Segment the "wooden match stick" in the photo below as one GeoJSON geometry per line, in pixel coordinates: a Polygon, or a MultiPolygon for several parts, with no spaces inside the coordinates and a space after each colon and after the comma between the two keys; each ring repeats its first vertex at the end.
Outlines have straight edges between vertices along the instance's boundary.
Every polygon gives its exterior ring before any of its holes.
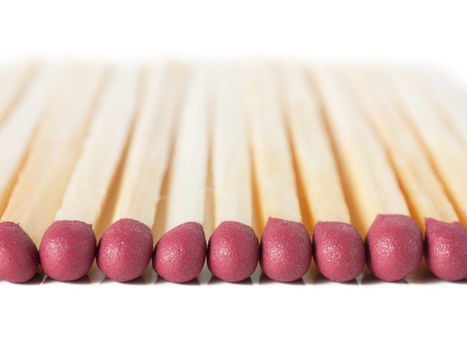
{"type": "Polygon", "coordinates": [[[60,85],[58,79],[68,76],[59,70],[51,67],[43,67],[36,75],[24,95],[14,107],[0,129],[0,164],[2,164],[2,170],[0,173],[0,215],[4,211],[18,175],[21,166],[23,162],[40,119],[46,112],[46,108],[50,102],[50,97],[57,93],[65,88],[65,82],[63,78],[60,85]]]}
{"type": "Polygon", "coordinates": [[[166,229],[170,229],[187,221],[203,223],[205,215],[204,211],[205,203],[209,151],[208,106],[208,73],[201,67],[194,67],[184,103],[177,133],[174,153],[171,163],[171,168],[169,192],[167,199],[167,205],[166,229]]]}
{"type": "Polygon", "coordinates": [[[28,81],[31,79],[37,69],[36,64],[24,63],[18,63],[5,66],[0,70],[0,128],[9,115],[9,112],[18,100],[22,94],[28,81]]]}
{"type": "Polygon", "coordinates": [[[245,69],[243,86],[246,114],[247,127],[253,156],[255,185],[257,192],[257,201],[259,208],[260,227],[267,223],[262,234],[262,248],[261,265],[264,273],[271,279],[283,281],[292,281],[300,278],[307,272],[311,259],[311,244],[309,234],[301,223],[302,219],[289,144],[278,99],[277,78],[271,68],[253,66],[245,69]]]}
{"type": "Polygon", "coordinates": [[[239,74],[240,70],[238,66],[228,68],[222,66],[217,68],[216,73],[215,98],[213,122],[212,171],[213,194],[214,200],[214,221],[216,228],[209,241],[208,260],[208,265],[214,276],[224,281],[235,282],[245,280],[254,272],[258,264],[259,246],[258,240],[251,226],[253,222],[253,203],[251,169],[251,161],[249,155],[248,143],[243,113],[239,74]]]}
{"type": "Polygon", "coordinates": [[[337,151],[337,158],[343,170],[344,183],[351,195],[352,211],[357,226],[363,234],[367,233],[367,240],[369,248],[368,264],[375,277],[389,281],[403,279],[416,269],[421,259],[423,252],[422,234],[415,222],[409,216],[409,210],[383,146],[367,124],[349,88],[344,85],[342,79],[330,67],[316,67],[313,74],[324,104],[326,118],[333,135],[337,151]]]}
{"type": "Polygon", "coordinates": [[[445,124],[440,116],[438,111],[433,107],[433,102],[425,98],[419,87],[415,82],[413,76],[410,72],[393,70],[388,78],[389,83],[392,84],[393,91],[398,97],[399,104],[408,126],[412,128],[421,140],[425,148],[462,223],[467,226],[467,180],[467,163],[460,160],[467,159],[467,150],[459,140],[445,124]]]}
{"type": "Polygon", "coordinates": [[[194,280],[203,267],[206,255],[206,241],[202,224],[205,220],[206,191],[208,176],[209,142],[208,75],[204,67],[194,67],[183,105],[179,123],[169,176],[167,197],[165,201],[165,232],[159,240],[154,251],[153,262],[153,267],[160,277],[170,281],[182,283],[194,280]]]}
{"type": "Polygon", "coordinates": [[[224,221],[234,220],[251,226],[253,222],[251,164],[242,105],[239,77],[239,67],[229,68],[224,67],[217,70],[216,81],[216,87],[213,129],[212,163],[214,200],[215,204],[214,217],[215,227],[224,221]]]}
{"type": "Polygon", "coordinates": [[[182,90],[181,85],[183,68],[174,64],[168,64],[147,69],[141,108],[135,126],[124,167],[112,225],[103,233],[99,246],[97,257],[97,264],[108,278],[123,282],[132,280],[142,275],[151,259],[153,248],[152,228],[154,224],[156,209],[159,199],[164,178],[168,168],[176,123],[176,114],[182,90]]]}
{"type": "Polygon", "coordinates": [[[315,262],[320,272],[329,279],[339,281],[350,281],[360,274],[365,264],[365,252],[363,242],[355,228],[350,223],[350,215],[345,201],[344,194],[333,152],[332,145],[321,114],[319,101],[306,78],[306,74],[302,66],[288,64],[281,66],[283,93],[286,121],[292,143],[292,152],[294,156],[298,174],[299,187],[305,197],[305,207],[308,212],[307,216],[311,217],[314,228],[313,238],[314,242],[314,256],[315,262]],[[341,259],[334,258],[339,255],[341,259]]]}
{"type": "Polygon", "coordinates": [[[400,181],[401,186],[405,194],[412,213],[420,226],[424,227],[425,216],[445,221],[454,221],[458,218],[453,207],[445,193],[432,168],[430,161],[418,139],[411,129],[407,127],[404,118],[397,108],[394,98],[382,82],[377,80],[370,70],[363,71],[355,69],[348,69],[346,74],[354,92],[365,112],[365,116],[385,145],[388,154],[400,181]]]}
{"type": "MultiPolygon", "coordinates": [[[[45,111],[49,95],[52,91],[52,83],[55,77],[52,69],[44,68],[38,72],[23,96],[19,99],[12,92],[18,88],[18,77],[23,77],[26,70],[22,70],[12,78],[7,78],[8,74],[2,73],[3,77],[0,78],[0,101],[0,120],[4,122],[0,127],[0,163],[2,167],[0,174],[0,215],[3,213],[12,190],[20,168],[23,162],[34,131],[39,120],[45,111]],[[8,118],[2,118],[8,114],[8,118]]],[[[0,279],[15,282],[25,282],[29,280],[36,274],[39,261],[39,255],[36,247],[31,239],[17,223],[2,221],[0,225],[0,248],[2,255],[0,266],[0,279]]]]}

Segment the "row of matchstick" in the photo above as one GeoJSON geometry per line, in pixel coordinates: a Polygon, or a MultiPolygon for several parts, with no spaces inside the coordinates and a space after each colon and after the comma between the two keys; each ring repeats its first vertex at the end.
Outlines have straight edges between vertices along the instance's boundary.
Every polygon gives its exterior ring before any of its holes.
{"type": "Polygon", "coordinates": [[[190,64],[175,62],[153,65],[114,65],[67,62],[50,64],[20,64],[0,66],[0,278],[16,282],[26,282],[36,274],[39,263],[47,276],[60,280],[77,280],[87,273],[94,260],[108,278],[124,282],[140,277],[151,260],[158,275],[170,281],[185,282],[197,277],[207,258],[210,270],[219,279],[235,282],[249,277],[260,263],[264,273],[273,280],[292,281],[304,276],[313,258],[319,271],[330,280],[347,281],[355,278],[367,263],[375,277],[389,281],[404,279],[416,269],[425,253],[430,270],[441,279],[456,280],[467,277],[467,99],[464,90],[439,73],[415,67],[305,65],[273,62],[190,64]]]}

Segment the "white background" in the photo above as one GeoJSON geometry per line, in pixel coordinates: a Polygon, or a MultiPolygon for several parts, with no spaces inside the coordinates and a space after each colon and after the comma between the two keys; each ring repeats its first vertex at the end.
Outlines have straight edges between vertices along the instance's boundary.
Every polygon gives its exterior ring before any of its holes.
{"type": "MultiPolygon", "coordinates": [[[[255,276],[253,285],[208,284],[209,276],[204,273],[200,279],[201,285],[176,285],[151,281],[130,284],[104,283],[77,283],[69,284],[54,282],[19,285],[0,282],[0,348],[8,349],[29,347],[66,349],[107,348],[161,349],[222,348],[388,348],[466,348],[467,286],[463,283],[446,283],[427,278],[407,283],[380,283],[371,279],[355,284],[338,284],[308,277],[305,284],[266,283],[255,276]]],[[[462,1],[248,1],[238,0],[230,2],[216,1],[82,1],[0,1],[0,59],[9,60],[20,57],[73,57],[123,59],[144,59],[167,56],[190,58],[271,57],[296,58],[311,60],[415,62],[438,65],[467,81],[467,9],[462,1]]]]}

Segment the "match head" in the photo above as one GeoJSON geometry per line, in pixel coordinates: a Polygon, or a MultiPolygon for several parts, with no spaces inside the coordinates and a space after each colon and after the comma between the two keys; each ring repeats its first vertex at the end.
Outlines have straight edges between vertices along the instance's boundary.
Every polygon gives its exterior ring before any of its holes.
{"type": "Polygon", "coordinates": [[[0,279],[12,282],[19,283],[25,282],[29,280],[36,274],[39,261],[39,256],[38,251],[32,240],[18,224],[11,222],[0,222],[0,279]]]}
{"type": "Polygon", "coordinates": [[[260,263],[264,273],[269,278],[276,281],[289,282],[297,280],[303,277],[307,271],[311,263],[312,251],[311,241],[307,231],[301,223],[274,218],[269,218],[262,236],[260,254],[260,263]]]}
{"type": "Polygon", "coordinates": [[[222,280],[230,282],[238,282],[244,280],[253,274],[257,266],[259,257],[259,242],[253,230],[250,226],[234,221],[223,221],[216,229],[210,237],[208,249],[208,266],[213,275],[222,280]]]}
{"type": "Polygon", "coordinates": [[[365,262],[365,250],[364,243],[356,229],[352,225],[340,222],[319,222],[315,225],[313,237],[313,247],[314,251],[313,256],[316,265],[319,271],[328,279],[335,281],[343,282],[353,280],[362,272],[365,262]]]}
{"type": "Polygon", "coordinates": [[[62,281],[70,281],[77,280],[85,276],[88,272],[94,260],[96,249],[96,241],[94,233],[90,225],[80,221],[66,220],[60,220],[53,223],[48,227],[43,236],[39,249],[41,264],[45,274],[54,279],[62,281]]]}
{"type": "Polygon", "coordinates": [[[188,282],[196,278],[203,268],[206,256],[207,246],[203,228],[198,222],[186,222],[168,231],[161,237],[154,250],[153,257],[153,268],[159,276],[168,281],[180,283],[188,282]]]}
{"type": "Polygon", "coordinates": [[[416,269],[420,262],[423,256],[423,244],[422,233],[420,229],[413,219],[404,215],[378,215],[368,231],[367,240],[367,259],[368,265],[372,273],[378,278],[385,281],[396,281],[404,279],[416,269]]]}
{"type": "Polygon", "coordinates": [[[426,232],[427,250],[426,254],[428,267],[434,275],[442,279],[450,281],[462,280],[467,277],[467,228],[458,222],[448,223],[428,218],[425,219],[426,232]]]}
{"type": "Polygon", "coordinates": [[[153,248],[152,230],[144,224],[136,220],[130,219],[120,219],[108,227],[103,234],[97,249],[97,265],[104,273],[106,277],[116,281],[123,282],[134,280],[143,274],[151,259],[153,248]]]}

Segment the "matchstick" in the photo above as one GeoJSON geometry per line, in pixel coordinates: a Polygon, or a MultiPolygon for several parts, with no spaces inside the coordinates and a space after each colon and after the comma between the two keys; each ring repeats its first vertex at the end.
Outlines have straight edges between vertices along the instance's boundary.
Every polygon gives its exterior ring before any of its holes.
{"type": "Polygon", "coordinates": [[[100,102],[89,131],[84,140],[82,151],[77,161],[63,197],[61,205],[55,216],[55,220],[45,232],[39,249],[42,267],[47,275],[57,280],[74,280],[82,278],[89,270],[94,259],[96,244],[94,233],[91,227],[96,224],[100,217],[113,179],[117,171],[125,150],[136,112],[141,80],[141,68],[133,66],[123,66],[114,68],[114,73],[107,90],[100,102]]]}
{"type": "Polygon", "coordinates": [[[262,234],[262,253],[260,258],[263,271],[269,278],[281,281],[293,281],[303,277],[309,267],[311,260],[311,244],[309,235],[302,223],[301,213],[293,168],[293,164],[278,97],[277,84],[277,76],[273,76],[273,70],[268,67],[251,66],[245,68],[243,88],[249,140],[254,164],[254,178],[257,195],[256,199],[259,209],[259,228],[266,224],[262,234]]]}
{"type": "Polygon", "coordinates": [[[159,276],[166,280],[181,283],[193,280],[200,272],[203,267],[206,256],[206,241],[202,224],[205,220],[206,191],[208,176],[209,144],[208,95],[208,74],[204,67],[196,66],[192,70],[191,76],[182,108],[176,139],[174,153],[172,158],[168,182],[168,191],[165,203],[164,233],[157,243],[153,257],[153,267],[159,276]]]}
{"type": "Polygon", "coordinates": [[[239,75],[240,67],[233,68],[221,67],[217,69],[213,123],[212,171],[215,208],[214,215],[215,227],[226,220],[234,220],[251,226],[253,218],[251,175],[251,164],[241,98],[239,75]]]}
{"type": "Polygon", "coordinates": [[[153,248],[153,238],[151,229],[154,224],[157,205],[159,201],[162,184],[168,168],[174,131],[176,124],[177,110],[182,91],[181,87],[183,68],[175,64],[167,64],[159,66],[148,68],[144,82],[144,90],[139,115],[137,119],[126,159],[112,223],[103,234],[99,244],[97,256],[97,264],[107,277],[122,282],[132,280],[142,275],[151,259],[153,248]]]}
{"type": "MultiPolygon", "coordinates": [[[[64,85],[59,85],[60,89],[54,90],[53,103],[47,107],[46,112],[34,136],[24,165],[19,173],[18,178],[2,217],[2,221],[15,225],[17,231],[24,229],[31,237],[35,244],[39,244],[43,232],[53,219],[60,205],[65,188],[80,150],[83,138],[88,126],[94,103],[103,79],[103,69],[99,67],[72,64],[66,67],[60,78],[64,85]]],[[[43,96],[43,86],[28,101],[27,107],[17,116],[23,121],[33,121],[39,117],[32,115],[36,108],[40,109],[42,105],[38,102],[43,96]],[[28,112],[32,114],[25,117],[28,112]]],[[[24,142],[30,132],[26,129],[19,129],[22,135],[19,141],[24,142]]],[[[17,265],[17,260],[11,262],[17,265]]]]}
{"type": "Polygon", "coordinates": [[[351,196],[352,211],[356,225],[363,234],[367,233],[368,254],[367,258],[370,269],[376,277],[388,281],[400,280],[406,277],[416,269],[422,257],[423,251],[422,234],[415,222],[409,217],[409,210],[383,146],[372,131],[367,123],[349,89],[343,83],[343,79],[330,67],[318,67],[313,70],[313,75],[324,104],[326,119],[332,132],[337,151],[337,158],[343,170],[344,183],[351,196]],[[389,249],[395,245],[398,249],[389,249]]]}
{"type": "Polygon", "coordinates": [[[397,108],[396,102],[382,80],[378,80],[370,70],[365,71],[354,69],[348,69],[345,74],[360,104],[365,111],[364,115],[383,142],[400,181],[401,186],[406,196],[408,203],[417,222],[423,228],[425,217],[446,221],[457,221],[457,216],[453,207],[445,193],[432,168],[430,161],[418,139],[411,129],[407,127],[403,116],[397,108]]]}
{"type": "MultiPolygon", "coordinates": [[[[34,130],[39,119],[43,115],[48,96],[51,92],[53,77],[52,70],[48,68],[43,68],[32,78],[35,69],[34,65],[17,64],[5,67],[0,71],[0,163],[2,167],[0,174],[0,217],[5,208],[21,165],[23,161],[34,130]],[[25,86],[29,80],[29,87],[25,86]]],[[[39,256],[38,251],[32,240],[20,226],[13,222],[3,221],[0,225],[0,251],[2,251],[2,258],[0,262],[0,279],[18,283],[30,280],[36,273],[39,262],[39,256]]]]}
{"type": "Polygon", "coordinates": [[[9,116],[10,111],[21,96],[26,89],[27,91],[27,84],[33,76],[38,67],[34,64],[30,63],[18,63],[14,64],[11,64],[4,66],[0,69],[0,129],[4,122],[9,116]]]}
{"type": "Polygon", "coordinates": [[[299,177],[299,187],[305,197],[305,208],[309,212],[307,216],[311,217],[314,228],[313,239],[314,259],[318,269],[326,278],[338,281],[350,281],[359,275],[365,265],[365,254],[363,241],[357,231],[350,223],[350,216],[346,203],[330,139],[321,115],[319,102],[307,79],[304,69],[298,65],[287,64],[281,66],[283,92],[282,96],[284,100],[286,121],[292,143],[292,149],[299,177]],[[334,259],[337,254],[342,259],[334,259]]]}
{"type": "Polygon", "coordinates": [[[467,176],[467,164],[461,160],[467,159],[467,151],[462,142],[448,126],[440,115],[439,107],[431,99],[427,99],[423,92],[424,88],[417,83],[412,72],[400,70],[393,70],[389,73],[380,72],[382,77],[388,82],[391,90],[395,96],[401,114],[405,117],[406,127],[411,128],[421,141],[449,198],[453,205],[459,218],[464,226],[457,222],[449,223],[445,221],[458,221],[454,217],[441,221],[429,218],[426,219],[427,255],[428,266],[434,274],[441,278],[449,280],[461,280],[467,276],[467,257],[465,253],[467,246],[467,229],[465,225],[467,221],[467,185],[465,180],[467,176]]]}
{"type": "Polygon", "coordinates": [[[208,257],[208,265],[214,276],[224,281],[235,282],[245,280],[254,272],[258,264],[259,246],[258,240],[252,228],[253,220],[253,203],[251,171],[251,164],[243,112],[239,76],[239,66],[231,67],[220,66],[216,70],[215,99],[213,121],[212,174],[214,205],[214,221],[216,228],[209,240],[208,257]]]}

